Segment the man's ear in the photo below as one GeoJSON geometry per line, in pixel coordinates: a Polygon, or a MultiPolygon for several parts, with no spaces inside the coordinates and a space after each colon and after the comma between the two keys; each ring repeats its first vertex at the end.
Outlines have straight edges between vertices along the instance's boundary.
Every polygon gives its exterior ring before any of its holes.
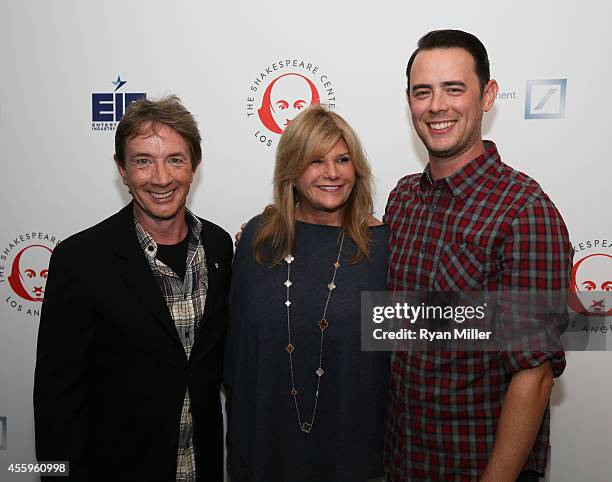
{"type": "Polygon", "coordinates": [[[491,79],[487,84],[484,89],[482,97],[482,101],[483,111],[487,112],[493,107],[499,88],[498,84],[495,79],[491,79]]]}
{"type": "Polygon", "coordinates": [[[126,176],[126,171],[124,165],[123,167],[118,158],[116,154],[113,157],[114,160],[119,173],[121,175],[122,179],[124,185],[127,185],[126,176]]]}

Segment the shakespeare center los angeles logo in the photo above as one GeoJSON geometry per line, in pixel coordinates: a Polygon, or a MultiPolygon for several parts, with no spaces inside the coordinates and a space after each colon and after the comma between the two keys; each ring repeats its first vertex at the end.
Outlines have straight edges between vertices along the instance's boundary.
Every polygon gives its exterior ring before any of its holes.
{"type": "Polygon", "coordinates": [[[48,233],[31,231],[19,234],[10,239],[0,250],[0,288],[3,300],[11,309],[23,315],[38,317],[44,296],[49,267],[49,262],[52,251],[60,241],[56,236],[48,233]]]}
{"type": "Polygon", "coordinates": [[[255,76],[249,87],[249,93],[246,98],[246,116],[252,126],[251,130],[253,137],[258,143],[267,147],[274,147],[280,135],[293,118],[310,105],[320,103],[326,104],[330,109],[334,109],[336,104],[336,93],[332,82],[328,75],[315,63],[301,59],[280,59],[262,68],[255,76]]]}
{"type": "Polygon", "coordinates": [[[572,270],[570,308],[575,312],[591,318],[606,318],[612,316],[612,307],[610,303],[610,294],[612,290],[612,241],[605,239],[593,239],[578,243],[574,247],[574,264],[572,270]]]}

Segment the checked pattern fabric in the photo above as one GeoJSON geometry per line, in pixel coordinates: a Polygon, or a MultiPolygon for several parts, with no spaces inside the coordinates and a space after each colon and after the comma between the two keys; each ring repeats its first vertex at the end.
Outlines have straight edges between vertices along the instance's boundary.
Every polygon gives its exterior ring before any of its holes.
{"type": "MultiPolygon", "coordinates": [[[[572,251],[565,225],[553,203],[534,180],[502,163],[494,143],[485,140],[486,152],[449,177],[432,182],[428,165],[422,174],[409,175],[401,179],[389,196],[385,216],[390,244],[389,291],[415,290],[446,291],[479,290],[486,291],[539,290],[564,292],[570,282],[572,251]]],[[[394,482],[425,480],[476,480],[485,468],[492,449],[504,397],[513,373],[550,362],[555,376],[559,376],[565,368],[565,356],[562,351],[542,352],[397,352],[392,353],[389,414],[386,431],[384,460],[387,471],[394,482]]],[[[549,443],[549,412],[548,408],[524,469],[543,473],[547,463],[549,443]]]]}
{"type": "MultiPolygon", "coordinates": [[[[172,269],[156,258],[157,250],[157,244],[136,220],[136,232],[153,274],[162,292],[186,354],[189,359],[198,323],[203,316],[208,284],[208,276],[204,248],[200,239],[202,224],[192,213],[187,210],[186,218],[190,228],[187,252],[187,267],[184,279],[180,278],[172,269]]],[[[190,399],[188,389],[185,396],[180,419],[176,482],[196,482],[195,448],[193,441],[193,422],[190,407],[190,399]]]]}

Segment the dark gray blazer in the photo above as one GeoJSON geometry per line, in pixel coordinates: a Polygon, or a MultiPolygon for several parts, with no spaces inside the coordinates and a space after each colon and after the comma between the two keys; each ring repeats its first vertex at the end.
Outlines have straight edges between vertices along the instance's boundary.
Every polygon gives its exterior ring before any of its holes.
{"type": "Polygon", "coordinates": [[[56,247],[52,255],[39,328],[34,391],[35,432],[37,458],[42,461],[70,460],[71,481],[174,481],[180,416],[185,390],[189,388],[193,416],[198,480],[222,481],[223,429],[219,392],[227,312],[227,298],[233,249],[230,235],[219,227],[203,219],[202,237],[208,269],[208,290],[204,313],[188,361],[162,294],[153,276],[137,237],[131,204],[103,222],[65,240],[56,247]]]}

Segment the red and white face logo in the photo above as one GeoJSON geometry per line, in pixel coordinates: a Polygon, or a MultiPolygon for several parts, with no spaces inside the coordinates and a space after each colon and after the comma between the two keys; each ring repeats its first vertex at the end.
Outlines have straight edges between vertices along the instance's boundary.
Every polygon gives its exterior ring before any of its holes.
{"type": "Polygon", "coordinates": [[[258,111],[259,118],[265,127],[270,131],[280,135],[292,119],[308,106],[319,103],[320,99],[318,91],[313,82],[306,77],[298,73],[287,73],[277,77],[269,84],[264,93],[261,106],[258,111]]]}
{"type": "Polygon", "coordinates": [[[582,313],[588,316],[599,317],[605,317],[612,316],[612,306],[609,306],[609,301],[612,297],[606,293],[612,291],[612,255],[604,253],[594,253],[583,257],[574,264],[572,271],[572,290],[574,297],[570,305],[574,310],[582,313]]]}
{"type": "Polygon", "coordinates": [[[28,301],[42,302],[44,297],[44,293],[48,271],[49,261],[51,254],[51,249],[43,245],[36,244],[28,246],[19,251],[15,257],[12,264],[11,272],[8,279],[10,285],[16,295],[28,301]]]}

